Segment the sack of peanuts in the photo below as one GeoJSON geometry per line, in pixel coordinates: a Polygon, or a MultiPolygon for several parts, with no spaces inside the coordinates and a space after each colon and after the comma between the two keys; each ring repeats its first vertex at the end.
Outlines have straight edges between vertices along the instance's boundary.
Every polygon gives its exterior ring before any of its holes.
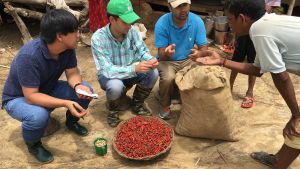
{"type": "Polygon", "coordinates": [[[177,133],[184,136],[206,138],[233,141],[237,140],[238,127],[237,117],[233,111],[233,101],[229,85],[229,81],[223,68],[219,66],[204,66],[195,65],[186,67],[177,73],[175,81],[180,91],[181,101],[182,99],[181,112],[180,117],[176,126],[175,131],[177,133]]]}

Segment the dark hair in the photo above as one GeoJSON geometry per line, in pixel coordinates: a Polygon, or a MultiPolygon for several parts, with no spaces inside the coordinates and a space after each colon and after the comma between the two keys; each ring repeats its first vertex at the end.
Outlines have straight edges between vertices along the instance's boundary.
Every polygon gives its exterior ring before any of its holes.
{"type": "Polygon", "coordinates": [[[67,35],[68,33],[72,33],[78,30],[78,21],[75,16],[71,13],[63,9],[53,9],[49,11],[42,17],[42,19],[40,25],[40,29],[41,33],[40,34],[40,38],[46,42],[48,44],[50,44],[54,42],[56,38],[57,33],[62,33],[60,34],[67,35]]]}
{"type": "Polygon", "coordinates": [[[265,13],[265,0],[228,0],[225,2],[224,9],[225,10],[234,15],[236,18],[239,14],[243,14],[247,16],[251,19],[255,21],[261,18],[265,13]]]}
{"type": "Polygon", "coordinates": [[[106,13],[108,21],[110,16],[111,16],[115,18],[116,19],[120,17],[118,16],[113,14],[107,13],[106,13]]]}

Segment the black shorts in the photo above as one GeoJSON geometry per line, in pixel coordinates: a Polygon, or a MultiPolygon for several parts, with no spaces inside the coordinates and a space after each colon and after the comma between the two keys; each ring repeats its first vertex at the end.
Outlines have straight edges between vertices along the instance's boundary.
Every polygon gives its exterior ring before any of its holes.
{"type": "Polygon", "coordinates": [[[255,58],[256,54],[256,52],[253,44],[251,39],[249,35],[245,35],[247,36],[242,36],[238,37],[236,41],[236,45],[235,50],[233,55],[232,60],[238,62],[243,62],[247,55],[247,62],[250,63],[254,63],[255,58]]]}

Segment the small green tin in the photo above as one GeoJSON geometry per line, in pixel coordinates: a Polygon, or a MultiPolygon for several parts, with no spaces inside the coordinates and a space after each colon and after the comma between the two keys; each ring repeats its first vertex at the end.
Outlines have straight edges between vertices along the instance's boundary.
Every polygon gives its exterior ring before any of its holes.
{"type": "Polygon", "coordinates": [[[95,150],[97,155],[103,156],[107,154],[107,140],[103,138],[96,138],[94,142],[94,144],[95,150]]]}

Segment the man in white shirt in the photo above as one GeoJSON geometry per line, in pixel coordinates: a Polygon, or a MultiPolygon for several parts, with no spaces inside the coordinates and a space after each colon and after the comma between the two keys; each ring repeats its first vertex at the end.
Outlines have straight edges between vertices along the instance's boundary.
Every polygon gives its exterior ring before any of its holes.
{"type": "Polygon", "coordinates": [[[274,156],[264,152],[256,152],[251,154],[251,157],[262,163],[277,169],[285,169],[297,158],[300,153],[300,114],[298,104],[296,98],[294,88],[288,73],[292,73],[300,76],[300,50],[299,46],[300,34],[300,18],[298,17],[269,14],[265,13],[265,4],[264,0],[229,0],[225,5],[225,12],[228,17],[230,26],[235,33],[240,36],[249,34],[256,50],[256,58],[253,64],[247,63],[240,63],[224,59],[214,51],[208,51],[204,52],[199,55],[194,55],[193,58],[194,61],[209,65],[220,65],[238,72],[250,75],[260,76],[264,73],[270,72],[272,76],[275,85],[281,95],[287,104],[292,114],[290,119],[283,130],[283,134],[285,138],[285,142],[279,151],[274,156]],[[200,57],[200,55],[207,57],[200,57]]]}

